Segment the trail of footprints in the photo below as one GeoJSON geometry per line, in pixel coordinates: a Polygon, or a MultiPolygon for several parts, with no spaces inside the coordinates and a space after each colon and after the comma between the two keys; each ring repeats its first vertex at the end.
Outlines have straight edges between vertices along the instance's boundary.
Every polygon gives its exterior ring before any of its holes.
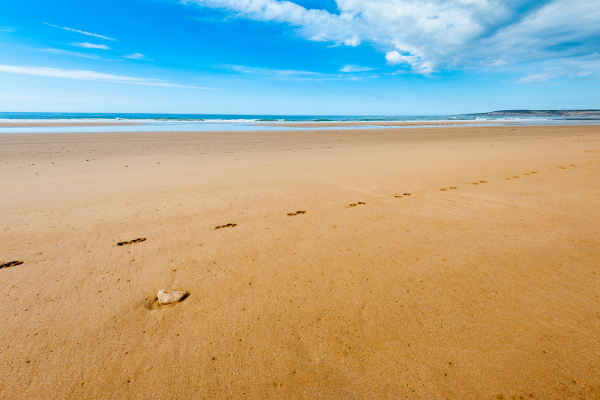
{"type": "Polygon", "coordinates": [[[359,205],[364,205],[368,204],[364,202],[359,202],[357,203],[353,203],[348,205],[347,207],[355,207],[359,205]]]}
{"type": "MultiPolygon", "coordinates": [[[[138,238],[136,239],[117,243],[117,246],[123,246],[143,242],[147,240],[147,238],[138,238]]],[[[0,269],[12,267],[24,264],[24,261],[12,261],[0,264],[0,269]]],[[[232,227],[236,227],[237,223],[228,223],[228,224],[217,226],[213,229],[216,230],[232,227]]],[[[347,209],[361,205],[365,205],[368,203],[360,201],[362,202],[352,203],[347,206],[347,209]]],[[[286,215],[291,216],[301,215],[307,212],[303,210],[293,212],[286,215]]],[[[451,186],[449,187],[441,188],[440,191],[456,190],[459,188],[455,186],[451,186]]],[[[468,184],[479,185],[489,183],[486,181],[480,181],[476,182],[468,182],[468,184]]],[[[411,196],[413,193],[404,193],[401,195],[395,195],[394,198],[401,198],[405,196],[411,196]]],[[[520,178],[519,174],[504,179],[509,180],[520,178]]],[[[537,170],[526,173],[521,174],[523,175],[538,174],[537,170]]],[[[569,166],[558,166],[557,169],[567,169],[569,166]]],[[[571,167],[578,166],[574,164],[570,164],[571,167]]],[[[548,170],[554,170],[553,168],[548,170]]]]}
{"type": "Polygon", "coordinates": [[[294,216],[302,214],[304,214],[307,212],[305,211],[297,211],[295,212],[286,214],[289,216],[294,216]]]}
{"type": "MultiPolygon", "coordinates": [[[[447,187],[439,189],[439,191],[457,190],[459,188],[455,186],[450,186],[452,187],[447,187]]],[[[485,184],[489,182],[487,181],[480,181],[476,182],[468,182],[468,184],[478,185],[481,184],[485,184]]]]}
{"type": "Polygon", "coordinates": [[[214,230],[221,229],[229,227],[234,227],[238,225],[235,223],[228,223],[228,224],[217,226],[213,229],[216,229],[214,230]]]}
{"type": "Polygon", "coordinates": [[[147,240],[147,238],[139,238],[130,241],[126,241],[117,243],[117,246],[120,246],[132,244],[142,242],[147,240]]]}
{"type": "MultiPolygon", "coordinates": [[[[505,178],[506,180],[517,179],[515,178],[520,178],[520,176],[516,175],[514,176],[505,178]]],[[[538,174],[538,172],[534,171],[531,172],[522,174],[523,175],[538,174]]]]}

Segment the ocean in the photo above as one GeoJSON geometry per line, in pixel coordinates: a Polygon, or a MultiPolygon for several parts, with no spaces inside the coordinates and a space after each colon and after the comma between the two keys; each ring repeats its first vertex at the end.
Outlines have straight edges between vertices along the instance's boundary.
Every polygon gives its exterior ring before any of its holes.
{"type": "MultiPolygon", "coordinates": [[[[99,122],[132,121],[137,122],[141,121],[188,122],[293,122],[362,121],[367,122],[404,121],[435,121],[452,119],[457,120],[478,120],[477,115],[450,115],[428,116],[334,116],[312,115],[253,115],[231,114],[167,114],[145,113],[59,113],[37,112],[0,112],[0,122],[36,121],[77,122],[87,121],[92,122],[99,122]]],[[[490,119],[486,116],[485,120],[490,119]]]]}
{"type": "Polygon", "coordinates": [[[62,113],[40,112],[0,112],[0,133],[38,133],[99,132],[198,131],[244,131],[297,130],[308,129],[316,122],[361,122],[365,124],[342,127],[319,127],[319,129],[370,128],[383,128],[369,123],[390,122],[431,122],[433,126],[440,121],[469,121],[491,123],[502,125],[506,123],[537,124],[558,124],[573,123],[562,117],[515,117],[468,115],[391,116],[335,116],[313,115],[252,115],[230,114],[168,114],[146,113],[62,113]],[[135,123],[140,125],[100,126],[60,126],[41,127],[27,126],[13,127],[1,126],[3,123],[135,123]],[[291,122],[307,125],[300,127],[287,127],[282,125],[291,122]]]}

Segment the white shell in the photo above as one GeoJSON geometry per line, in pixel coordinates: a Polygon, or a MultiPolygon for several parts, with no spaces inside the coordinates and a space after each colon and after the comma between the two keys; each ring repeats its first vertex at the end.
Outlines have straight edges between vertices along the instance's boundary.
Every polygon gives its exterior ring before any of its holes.
{"type": "Polygon", "coordinates": [[[178,291],[161,289],[157,294],[159,304],[165,305],[178,302],[182,300],[187,293],[186,291],[178,291]]]}

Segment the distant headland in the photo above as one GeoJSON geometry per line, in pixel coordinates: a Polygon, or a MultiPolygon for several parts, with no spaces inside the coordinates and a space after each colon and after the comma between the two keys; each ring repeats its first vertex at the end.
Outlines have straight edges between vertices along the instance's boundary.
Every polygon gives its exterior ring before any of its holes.
{"type": "Polygon", "coordinates": [[[483,113],[468,114],[468,115],[487,116],[536,116],[567,117],[600,117],[600,109],[589,109],[587,110],[502,110],[483,113]]]}

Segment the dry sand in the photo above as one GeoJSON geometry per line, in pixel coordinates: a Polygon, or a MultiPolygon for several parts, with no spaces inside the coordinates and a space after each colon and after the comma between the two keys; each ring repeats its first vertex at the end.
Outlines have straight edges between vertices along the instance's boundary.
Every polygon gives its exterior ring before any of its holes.
{"type": "Polygon", "coordinates": [[[34,135],[0,135],[0,262],[25,261],[20,265],[0,269],[0,399],[267,399],[599,399],[600,390],[600,126],[578,127],[472,127],[306,132],[64,134],[34,135]],[[155,300],[158,289],[186,290],[190,295],[178,304],[158,306],[155,300]],[[139,238],[147,240],[117,247],[117,243],[139,238]]]}

